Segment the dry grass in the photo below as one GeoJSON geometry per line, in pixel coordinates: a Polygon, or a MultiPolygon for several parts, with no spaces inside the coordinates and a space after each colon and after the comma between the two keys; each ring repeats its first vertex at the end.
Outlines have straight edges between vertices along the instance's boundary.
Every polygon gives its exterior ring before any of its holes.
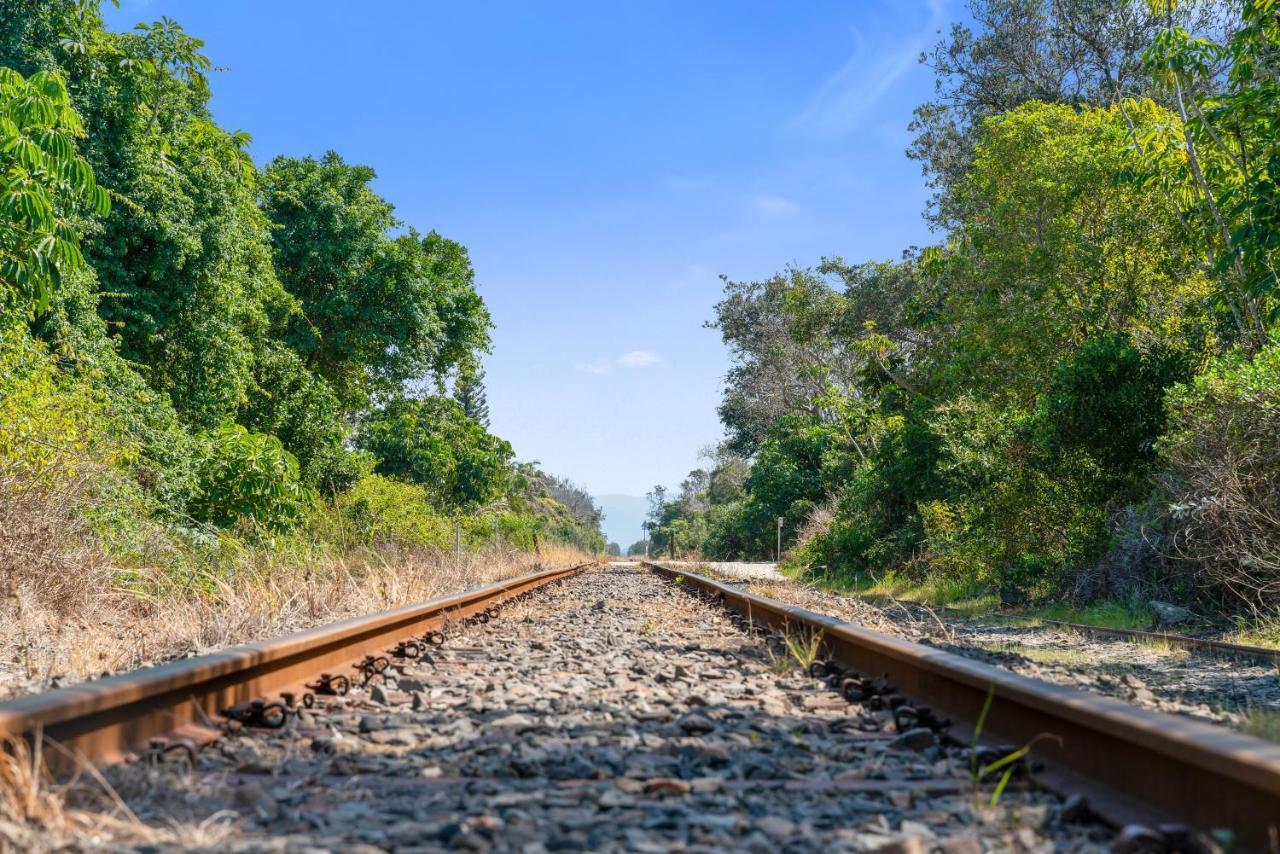
{"type": "Polygon", "coordinates": [[[1249,708],[1246,713],[1241,725],[1241,731],[1247,734],[1273,742],[1280,743],[1280,709],[1268,706],[1254,705],[1249,708]]]}
{"type": "MultiPolygon", "coordinates": [[[[543,568],[583,562],[592,557],[569,547],[544,546],[538,555],[509,550],[464,553],[458,561],[452,551],[348,548],[322,542],[252,547],[233,541],[213,557],[177,554],[162,541],[150,568],[115,566],[84,528],[73,490],[56,495],[8,491],[0,478],[0,699],[70,683],[105,672],[126,670],[189,654],[264,638],[487,584],[543,568]]],[[[22,741],[0,742],[0,852],[79,850],[108,844],[217,849],[235,827],[227,814],[216,815],[204,823],[151,827],[139,821],[97,770],[86,766],[72,782],[55,785],[44,770],[41,753],[62,748],[36,738],[34,746],[22,741]]]]}
{"type": "Polygon", "coordinates": [[[296,548],[235,546],[214,563],[180,571],[159,561],[152,567],[126,569],[116,566],[83,534],[73,502],[33,495],[29,501],[11,500],[12,494],[0,496],[0,699],[69,683],[106,672],[128,670],[169,659],[264,638],[463,590],[533,571],[540,566],[558,566],[590,559],[578,550],[545,545],[539,555],[503,549],[464,554],[459,562],[451,551],[356,548],[346,550],[324,543],[298,543],[296,548]]]}

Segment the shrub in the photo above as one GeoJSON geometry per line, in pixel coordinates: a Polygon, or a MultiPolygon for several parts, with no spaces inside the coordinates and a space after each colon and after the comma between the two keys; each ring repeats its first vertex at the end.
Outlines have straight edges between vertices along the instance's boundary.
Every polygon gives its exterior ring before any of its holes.
{"type": "Polygon", "coordinates": [[[1116,334],[1084,342],[1072,355],[1059,364],[1046,391],[1037,402],[1038,443],[1049,455],[1078,449],[1087,453],[1111,474],[1122,477],[1144,470],[1156,457],[1154,445],[1165,424],[1164,393],[1167,388],[1190,377],[1190,366],[1186,356],[1163,348],[1140,351],[1126,335],[1116,334]]]}
{"type": "Polygon", "coordinates": [[[191,503],[191,512],[197,519],[222,527],[231,527],[243,521],[271,531],[285,530],[297,520],[308,503],[309,495],[300,483],[298,462],[274,436],[252,433],[239,425],[225,425],[198,435],[196,467],[199,493],[191,503]]]}
{"type": "Polygon", "coordinates": [[[423,487],[374,474],[364,477],[355,483],[346,495],[340,499],[345,518],[352,528],[357,539],[366,544],[398,542],[413,546],[444,548],[452,543],[452,522],[433,510],[428,493],[423,487]]]}
{"type": "Polygon", "coordinates": [[[1165,483],[1172,497],[1168,518],[1179,581],[1232,610],[1277,611],[1280,607],[1280,342],[1273,342],[1251,360],[1239,352],[1219,358],[1191,383],[1175,387],[1168,395],[1169,425],[1157,448],[1169,470],[1165,483]]]}
{"type": "Polygon", "coordinates": [[[396,398],[369,415],[362,423],[358,439],[360,446],[377,457],[377,473],[410,481],[426,488],[441,505],[453,508],[472,508],[484,505],[501,495],[511,474],[513,451],[509,443],[490,434],[479,424],[466,416],[456,402],[448,398],[435,396],[422,399],[396,398]]]}
{"type": "Polygon", "coordinates": [[[249,390],[248,401],[241,414],[241,421],[252,431],[276,435],[285,447],[298,459],[303,482],[327,495],[343,491],[363,474],[361,456],[347,449],[348,431],[337,396],[325,381],[308,370],[301,358],[291,351],[278,346],[267,346],[259,353],[254,366],[254,381],[249,390]]]}

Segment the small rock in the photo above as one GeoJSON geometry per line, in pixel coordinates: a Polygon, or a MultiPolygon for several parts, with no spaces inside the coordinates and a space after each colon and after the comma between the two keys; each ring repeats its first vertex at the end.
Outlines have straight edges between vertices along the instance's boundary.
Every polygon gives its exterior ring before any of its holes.
{"type": "Polygon", "coordinates": [[[494,720],[489,722],[488,726],[503,729],[521,729],[532,728],[537,725],[535,721],[527,715],[520,713],[514,713],[494,720]]]}
{"type": "Polygon", "coordinates": [[[715,723],[703,715],[691,714],[683,716],[679,719],[678,724],[681,730],[687,734],[692,735],[697,735],[706,734],[714,731],[716,727],[715,723]]]}
{"type": "Polygon", "coordinates": [[[690,793],[692,787],[689,782],[677,778],[667,777],[658,777],[648,780],[644,785],[645,794],[668,795],[684,795],[690,793]]]}
{"type": "Polygon", "coordinates": [[[711,776],[695,778],[690,781],[693,794],[711,794],[717,792],[722,788],[723,782],[723,778],[711,776]]]}
{"type": "Polygon", "coordinates": [[[900,825],[900,833],[904,836],[913,837],[920,837],[926,839],[933,839],[935,835],[929,827],[921,822],[909,820],[903,820],[900,825]]]}
{"type": "Polygon", "coordinates": [[[371,702],[382,705],[390,705],[391,702],[384,687],[380,684],[376,684],[370,689],[369,698],[371,702]]]}
{"type": "Polygon", "coordinates": [[[911,806],[913,798],[911,792],[907,790],[893,790],[888,793],[887,797],[891,804],[901,809],[906,809],[911,806]]]}
{"type": "Polygon", "coordinates": [[[963,835],[947,838],[937,843],[941,854],[983,854],[982,843],[976,835],[963,835]]]}
{"type": "Polygon", "coordinates": [[[919,752],[936,745],[937,737],[932,730],[925,728],[914,728],[903,733],[888,744],[891,749],[908,750],[919,752]]]}
{"type": "Polygon", "coordinates": [[[409,693],[423,692],[427,689],[427,685],[423,680],[411,677],[401,676],[397,680],[399,690],[409,693]]]}
{"type": "Polygon", "coordinates": [[[917,836],[900,836],[873,850],[879,854],[928,854],[930,846],[926,840],[917,836]]]}
{"type": "Polygon", "coordinates": [[[766,816],[756,821],[756,827],[772,839],[779,841],[787,840],[793,837],[797,831],[797,827],[795,823],[787,819],[776,816],[766,816]]]}

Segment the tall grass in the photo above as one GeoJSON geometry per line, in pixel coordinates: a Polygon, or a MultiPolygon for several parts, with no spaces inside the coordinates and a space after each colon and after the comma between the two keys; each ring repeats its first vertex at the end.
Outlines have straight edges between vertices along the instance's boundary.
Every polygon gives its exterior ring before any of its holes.
{"type": "Polygon", "coordinates": [[[543,543],[538,553],[490,545],[461,552],[385,539],[370,544],[334,532],[334,521],[270,539],[245,538],[231,533],[189,532],[146,518],[135,519],[126,535],[109,542],[85,522],[86,479],[74,479],[53,490],[20,490],[0,482],[0,650],[0,698],[65,684],[108,671],[126,670],[175,657],[277,635],[348,617],[427,599],[549,566],[583,561],[591,557],[573,548],[543,543]],[[121,550],[120,539],[145,545],[121,550]]]}

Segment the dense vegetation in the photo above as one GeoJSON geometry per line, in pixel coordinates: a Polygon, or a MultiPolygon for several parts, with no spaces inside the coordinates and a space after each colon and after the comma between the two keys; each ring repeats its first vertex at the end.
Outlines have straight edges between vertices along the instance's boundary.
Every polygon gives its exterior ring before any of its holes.
{"type": "Polygon", "coordinates": [[[232,540],[269,546],[293,536],[452,549],[457,528],[473,546],[499,537],[509,546],[532,549],[548,538],[600,552],[599,511],[581,490],[516,461],[510,444],[489,433],[480,356],[489,349],[491,324],[465,248],[433,231],[422,233],[397,219],[392,204],[371,189],[374,171],[330,153],[319,159],[280,157],[259,168],[247,153],[248,135],[220,128],[208,110],[211,66],[201,43],[168,18],[119,35],[105,29],[96,0],[0,0],[0,447],[0,502],[74,500],[88,536],[124,567],[154,555],[159,541],[185,550],[232,540]]]}
{"type": "Polygon", "coordinates": [[[1280,609],[1280,407],[1277,264],[1280,247],[1280,16],[1271,0],[1097,3],[1092,0],[973,0],[974,29],[957,25],[924,59],[937,73],[938,100],[916,109],[911,157],[919,159],[935,196],[926,214],[944,237],[938,245],[905,251],[900,261],[852,264],[835,257],[758,282],[729,282],[713,323],[734,356],[720,412],[728,436],[705,469],[694,470],[675,494],[652,493],[653,548],[723,557],[768,558],[774,551],[779,518],[789,562],[854,583],[891,574],[970,591],[999,589],[1006,600],[1168,595],[1236,611],[1280,609]]]}

